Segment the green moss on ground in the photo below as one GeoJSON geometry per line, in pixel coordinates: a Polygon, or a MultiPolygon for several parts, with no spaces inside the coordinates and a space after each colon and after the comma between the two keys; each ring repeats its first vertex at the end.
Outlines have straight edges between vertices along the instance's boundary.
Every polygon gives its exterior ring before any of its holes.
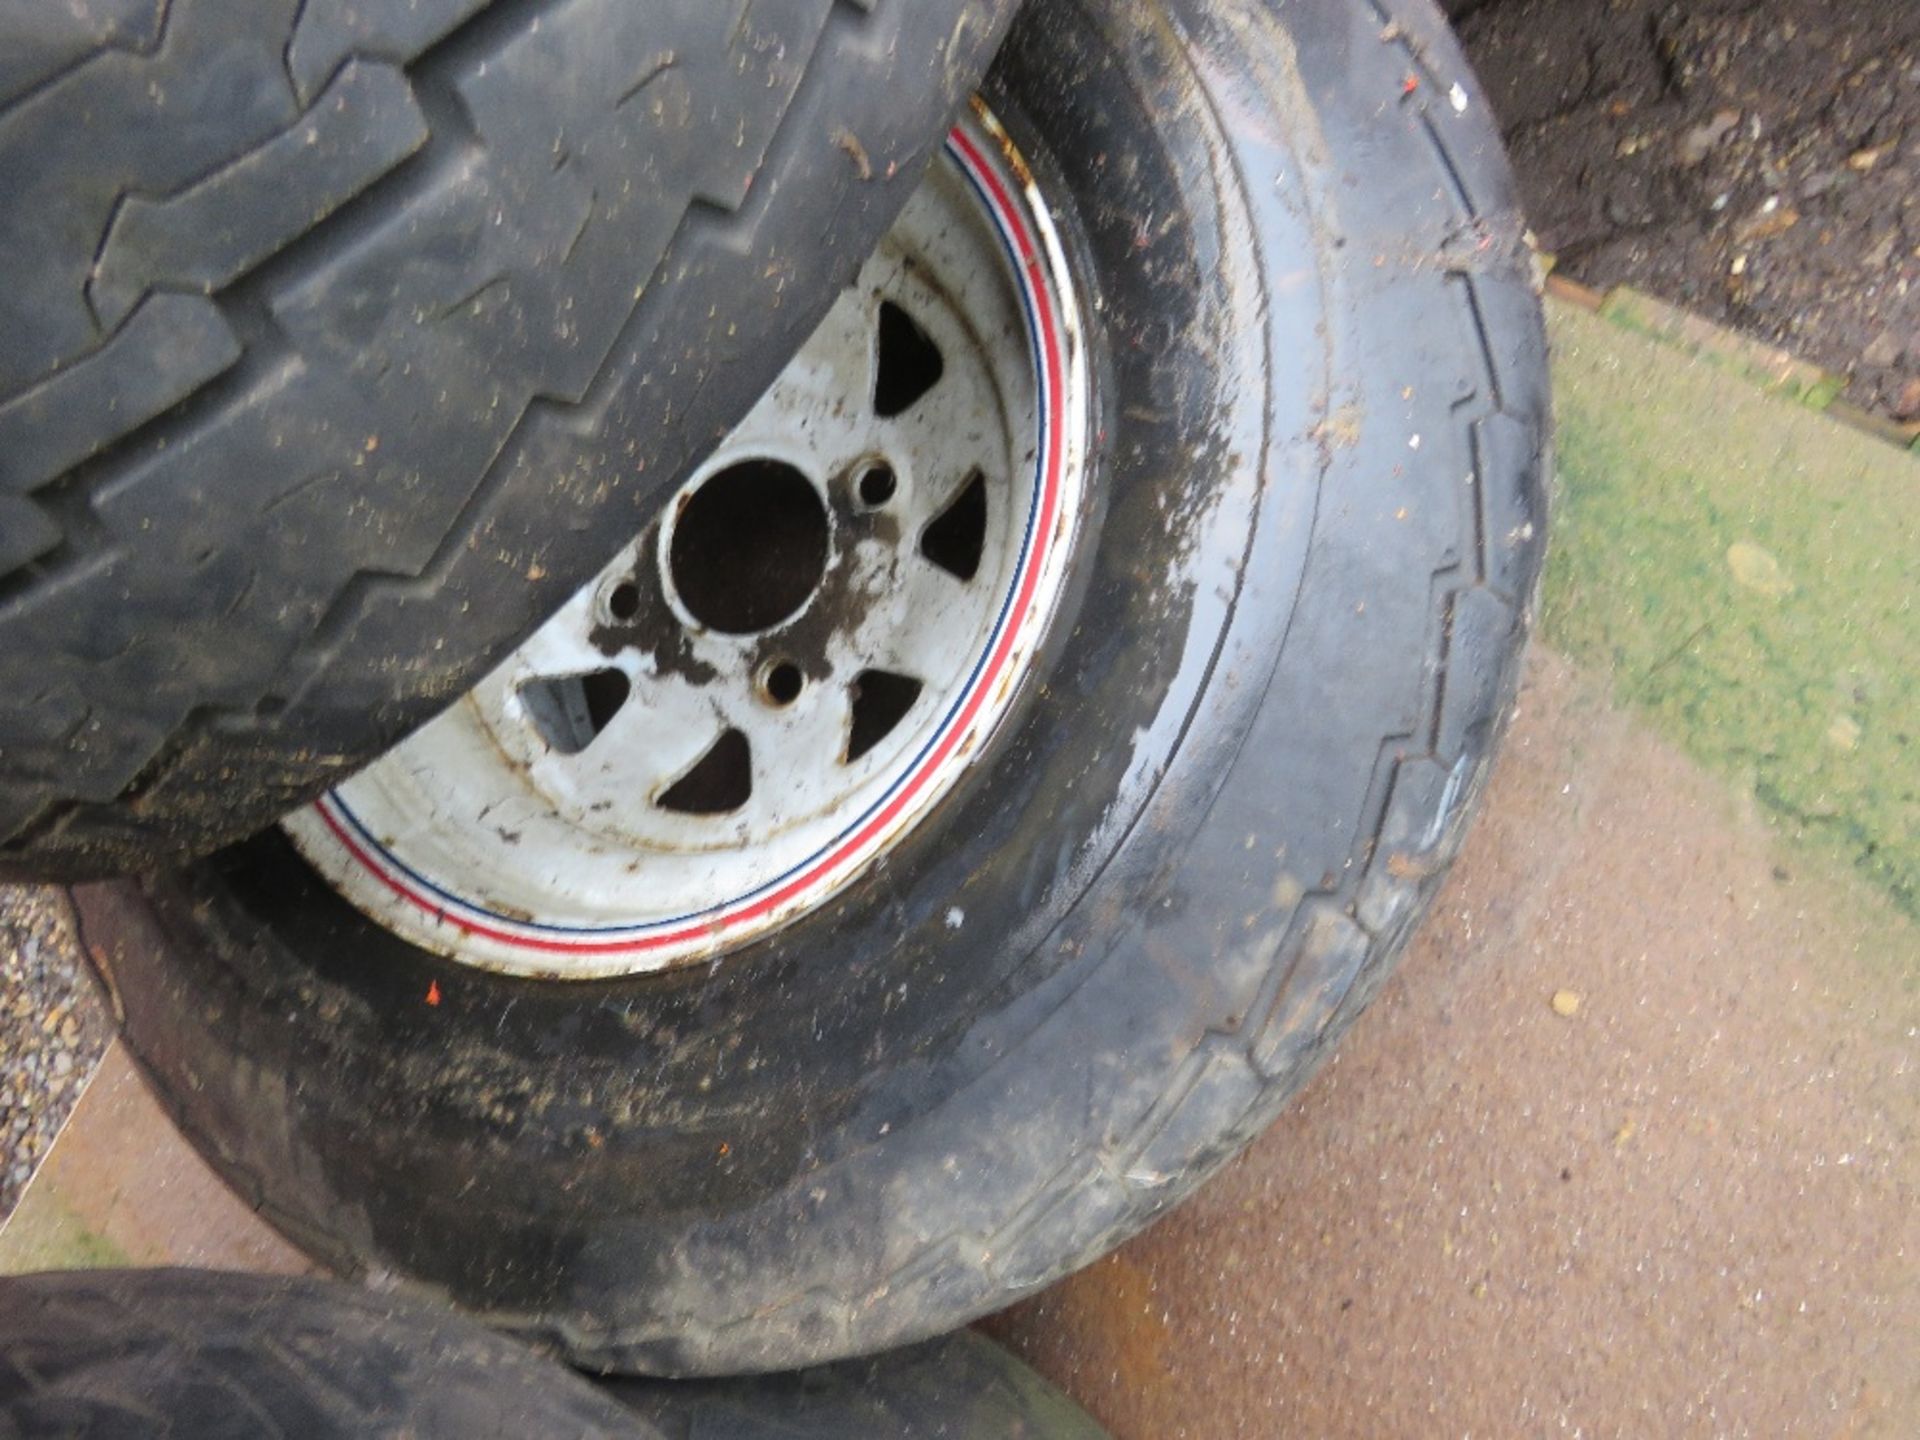
{"type": "Polygon", "coordinates": [[[1542,625],[1546,639],[1585,667],[1608,674],[1617,699],[1638,709],[1697,759],[1749,790],[1793,838],[1837,857],[1887,893],[1904,913],[1920,918],[1920,464],[1911,456],[1757,389],[1721,370],[1586,313],[1557,305],[1550,313],[1558,413],[1559,485],[1542,625]]]}
{"type": "Polygon", "coordinates": [[[95,1231],[56,1195],[42,1204],[17,1210],[0,1237],[0,1275],[36,1273],[40,1271],[123,1267],[133,1263],[125,1251],[108,1238],[95,1231]]]}

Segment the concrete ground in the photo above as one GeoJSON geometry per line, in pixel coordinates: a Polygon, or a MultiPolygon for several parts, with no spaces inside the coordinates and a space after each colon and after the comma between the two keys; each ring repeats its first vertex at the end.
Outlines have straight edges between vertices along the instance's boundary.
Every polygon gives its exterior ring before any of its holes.
{"type": "MultiPolygon", "coordinates": [[[[1478,825],[1398,975],[1281,1122],[1185,1206],[1120,1251],[987,1325],[1121,1437],[1910,1434],[1920,1432],[1920,681],[1920,464],[1717,365],[1578,310],[1553,312],[1563,474],[1542,632],[1478,825]]],[[[167,1127],[116,1049],[0,1238],[0,1269],[169,1260],[277,1269],[305,1263],[226,1193],[167,1127]]]]}

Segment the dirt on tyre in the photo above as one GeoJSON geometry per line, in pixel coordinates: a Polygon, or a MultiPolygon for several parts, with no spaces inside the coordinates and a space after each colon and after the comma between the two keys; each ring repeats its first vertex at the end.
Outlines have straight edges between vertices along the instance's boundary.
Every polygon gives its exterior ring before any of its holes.
{"type": "Polygon", "coordinates": [[[1422,0],[1289,6],[1065,0],[1025,11],[967,122],[890,240],[749,421],[608,572],[447,718],[298,818],[174,876],[76,891],[86,941],[116,994],[129,1042],[187,1133],[274,1224],[342,1271],[400,1273],[602,1367],[685,1374],[771,1369],[903,1343],[1004,1305],[1097,1256],[1174,1203],[1268,1123],[1377,989],[1456,849],[1512,697],[1544,544],[1548,423],[1544,341],[1531,261],[1494,125],[1438,14],[1422,0]],[[719,525],[709,547],[678,540],[752,485],[789,523],[719,525]],[[621,743],[663,712],[695,726],[680,751],[621,743]]]}
{"type": "Polygon", "coordinates": [[[366,763],[461,694],[601,565],[672,484],[736,423],[821,316],[908,195],[1004,30],[1014,0],[349,0],[131,0],[99,7],[8,6],[0,27],[0,671],[0,876],[73,879],[179,862],[256,831],[366,763]]]}

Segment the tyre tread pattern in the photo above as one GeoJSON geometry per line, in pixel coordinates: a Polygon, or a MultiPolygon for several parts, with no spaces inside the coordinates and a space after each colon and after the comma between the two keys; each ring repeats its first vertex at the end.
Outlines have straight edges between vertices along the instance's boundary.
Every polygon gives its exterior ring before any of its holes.
{"type": "MultiPolygon", "coordinates": [[[[510,174],[473,185],[474,169],[513,167],[518,132],[539,129],[516,105],[530,86],[488,76],[536,75],[538,30],[524,19],[552,5],[508,4],[482,16],[504,39],[455,48],[443,78],[429,69],[421,84],[446,84],[438,150],[384,206],[386,224],[346,222],[336,237],[311,228],[425,141],[427,123],[409,85],[389,65],[365,65],[351,48],[339,62],[339,78],[301,108],[287,67],[297,48],[309,78],[319,69],[309,57],[332,47],[298,43],[323,23],[329,6],[312,13],[281,0],[282,41],[263,32],[238,60],[226,42],[234,27],[225,0],[170,0],[150,50],[109,52],[0,117],[0,149],[18,155],[25,139],[96,105],[126,104],[127,94],[165,94],[216,53],[253,96],[238,126],[201,124],[190,131],[202,144],[176,144],[144,165],[140,179],[149,186],[165,173],[156,158],[185,171],[183,186],[157,198],[122,186],[105,199],[106,217],[89,274],[74,276],[72,249],[48,245],[24,279],[57,288],[62,269],[83,282],[66,297],[64,324],[43,323],[37,331],[70,336],[66,351],[38,358],[58,371],[84,357],[112,378],[94,388],[100,404],[90,410],[72,405],[73,393],[45,395],[20,419],[91,435],[95,451],[116,438],[100,424],[115,413],[115,391],[144,384],[176,406],[208,379],[205,366],[180,367],[166,347],[121,347],[117,328],[155,287],[206,292],[245,273],[301,235],[311,235],[311,259],[254,300],[267,332],[245,345],[254,379],[196,413],[168,416],[170,434],[77,477],[67,468],[49,472],[9,468],[5,488],[31,502],[37,489],[58,482],[83,493],[64,496],[41,511],[57,530],[64,515],[80,511],[82,523],[41,550],[37,572],[0,577],[1,623],[32,624],[46,608],[85,612],[88,587],[112,585],[129,558],[116,521],[122,515],[141,526],[195,527],[207,517],[167,503],[186,492],[183,475],[209,465],[208,450],[283,451],[297,437],[307,484],[377,452],[385,421],[373,393],[335,380],[350,363],[341,348],[340,315],[372,300],[393,303],[377,286],[404,285],[422,224],[468,241],[489,239],[480,210],[511,196],[510,174]],[[312,181],[309,149],[319,147],[331,111],[365,144],[364,164],[356,168],[336,151],[319,216],[302,217],[312,181]],[[267,202],[247,211],[257,233],[244,237],[219,225],[220,203],[248,190],[267,202]],[[243,145],[231,158],[210,153],[212,145],[237,130],[243,145]],[[475,109],[491,100],[498,134],[476,128],[475,109]],[[336,278],[358,267],[363,283],[350,289],[336,278]],[[347,115],[342,107],[372,99],[372,113],[347,115]],[[304,422],[291,437],[286,417],[290,409],[304,422]]],[[[120,763],[94,766],[76,790],[78,801],[109,807],[129,788],[149,788],[168,755],[185,751],[194,733],[231,719],[259,697],[240,692],[250,676],[203,673],[197,685],[208,699],[127,718],[126,732],[107,743],[120,763]]],[[[493,391],[491,450],[540,394],[557,394],[576,403],[611,345],[617,325],[603,325],[602,345],[587,349],[550,334],[513,357],[523,379],[517,393],[493,391]]],[[[555,249],[518,228],[456,263],[455,294],[442,299],[444,319],[518,280],[533,292],[566,289],[564,279],[540,275],[555,249]]],[[[327,614],[317,632],[337,637],[347,623],[342,615],[379,575],[418,580],[446,546],[463,513],[433,523],[393,524],[402,539],[383,556],[367,555],[335,597],[301,597],[327,614]]],[[[662,253],[681,212],[697,200],[722,210],[742,197],[782,108],[764,105],[754,116],[757,130],[728,151],[732,175],[696,164],[680,177],[681,206],[657,205],[658,217],[638,253],[662,253]]],[[[401,61],[471,6],[442,6],[421,11],[418,23],[347,32],[347,40],[372,39],[401,61]]],[[[179,644],[127,632],[87,659],[99,666],[134,660],[149,648],[168,648],[170,664],[142,664],[143,670],[205,670],[210,660],[179,644]]],[[[455,376],[490,357],[480,349],[463,366],[458,351],[474,338],[456,334],[448,345],[395,333],[392,342],[411,364],[447,366],[455,376]]],[[[598,20],[606,51],[646,54],[642,76],[655,74],[672,47],[625,34],[604,4],[594,17],[574,16],[574,30],[598,20]]],[[[560,178],[544,188],[535,225],[557,213],[576,232],[586,221],[595,196],[555,169],[560,178]]],[[[87,813],[56,801],[31,817],[20,816],[11,795],[0,799],[0,821],[74,833],[87,828],[87,813]]],[[[635,96],[628,83],[599,98],[604,120],[635,96]]],[[[223,503],[272,505],[286,495],[261,494],[255,475],[253,496],[220,496],[223,503]]],[[[32,170],[56,195],[72,183],[43,163],[32,170]]],[[[42,694],[31,705],[66,713],[80,698],[42,694]]],[[[247,302],[222,299],[230,335],[246,327],[235,313],[247,302]]],[[[805,57],[808,38],[803,31],[778,36],[805,57]]],[[[527,312],[495,310],[495,325],[509,327],[527,312]]],[[[413,321],[403,304],[395,314],[395,332],[413,321]]],[[[430,285],[400,299],[429,304],[430,285]]],[[[143,612],[121,624],[150,624],[143,612]]],[[[88,722],[96,731],[107,724],[97,713],[88,722]]],[[[189,644],[203,638],[189,623],[189,644]]],[[[254,24],[268,32],[268,14],[254,24]]],[[[0,364],[0,386],[11,378],[0,364]]]]}
{"type": "MultiPolygon", "coordinates": [[[[1201,1042],[1148,1118],[1102,1156],[1101,1171],[1126,1191],[1125,1217],[1117,1227],[1097,1197],[1073,1237],[1087,1259],[1184,1196],[1264,1130],[1380,987],[1459,847],[1518,684],[1519,637],[1527,631],[1541,571],[1546,440],[1542,414],[1514,417],[1504,410],[1499,362],[1472,267],[1485,255],[1508,269],[1523,250],[1517,213],[1486,213],[1477,203],[1468,160],[1455,156],[1430,107],[1452,87],[1428,57],[1427,6],[1367,0],[1385,47],[1403,57],[1407,75],[1420,82],[1402,91],[1450,192],[1465,245],[1441,251],[1448,279],[1461,292],[1464,337],[1484,368],[1478,385],[1455,396],[1454,415],[1475,458],[1466,556],[1433,573],[1431,588],[1436,612],[1426,715],[1417,733],[1384,737],[1376,765],[1385,799],[1371,828],[1361,826],[1356,882],[1303,899],[1245,1022],[1224,1019],[1201,1042]],[[1527,516],[1503,527],[1485,512],[1491,496],[1518,497],[1527,516]],[[1501,447],[1481,439],[1495,426],[1521,440],[1501,447]]],[[[1017,1215],[1000,1232],[977,1238],[987,1254],[1002,1255],[1019,1248],[1027,1218],[1017,1215]]]]}
{"type": "MultiPolygon", "coordinates": [[[[96,25],[83,54],[71,29],[42,37],[41,66],[0,108],[0,250],[11,270],[0,310],[0,579],[0,672],[16,699],[0,729],[0,874],[68,879],[188,857],[255,829],[371,757],[460,693],[521,635],[452,636],[434,617],[467,613],[443,587],[511,574],[522,633],[604,554],[577,536],[557,561],[518,511],[604,501],[611,475],[670,474],[720,435],[665,432],[653,458],[603,433],[617,386],[695,387],[676,410],[716,419],[709,327],[718,275],[765,250],[783,189],[848,156],[792,113],[834,112],[834,86],[892,71],[904,25],[923,36],[946,15],[932,91],[962,88],[1011,10],[1006,0],[964,0],[878,25],[876,0],[744,0],[635,6],[623,0],[167,0],[142,30],[137,9],[96,25]],[[684,357],[640,355],[642,317],[685,334],[684,357]]],[[[928,153],[932,136],[868,138],[870,152],[910,162],[928,153]]],[[[0,55],[46,28],[28,7],[0,25],[0,55]]],[[[759,282],[777,325],[785,279],[774,265],[759,282]]],[[[832,297],[822,284],[785,301],[799,315],[832,297]]]]}

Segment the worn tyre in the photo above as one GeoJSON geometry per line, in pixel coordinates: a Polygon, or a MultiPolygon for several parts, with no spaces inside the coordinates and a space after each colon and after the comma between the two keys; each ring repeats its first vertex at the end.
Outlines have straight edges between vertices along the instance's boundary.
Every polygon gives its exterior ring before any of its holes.
{"type": "Polygon", "coordinates": [[[1105,1440],[1106,1432],[1072,1401],[999,1346],[974,1333],[964,1331],[872,1357],[783,1374],[694,1381],[618,1379],[605,1382],[605,1391],[660,1428],[667,1440],[1105,1440]]]}
{"type": "Polygon", "coordinates": [[[465,690],[606,560],[668,485],[736,422],[820,317],[912,189],[948,118],[991,56],[1014,0],[172,0],[77,7],[7,6],[0,21],[0,690],[0,876],[69,879],[181,861],[257,830],[378,754],[465,690]]]}
{"type": "Polygon", "coordinates": [[[388,1436],[419,1440],[898,1440],[938,1436],[953,1440],[1100,1440],[1104,1433],[1079,1408],[1001,1348],[966,1332],[879,1357],[788,1375],[701,1382],[628,1380],[597,1387],[575,1372],[439,1307],[319,1280],[185,1270],[105,1270],[0,1278],[0,1431],[15,1440],[76,1440],[112,1436],[189,1440],[368,1440],[388,1436]]]}
{"type": "Polygon", "coordinates": [[[136,1435],[156,1440],[261,1440],[263,1436],[305,1440],[528,1440],[675,1440],[679,1432],[634,1414],[565,1367],[439,1307],[319,1280],[165,1269],[84,1271],[0,1278],[0,1432],[20,1440],[69,1440],[136,1435]]]}
{"type": "MultiPolygon", "coordinates": [[[[851,881],[780,924],[676,967],[558,983],[500,950],[462,961],[483,931],[565,952],[584,934],[514,919],[387,867],[348,905],[302,856],[329,855],[311,823],[250,841],[174,877],[77,891],[85,938],[117,996],[129,1042],[186,1131],[272,1222],[341,1270],[400,1273],[599,1365],[686,1374],[770,1369],[906,1342],[1007,1303],[1101,1253],[1175,1202],[1265,1125],[1375,991],[1454,852],[1512,695],[1545,540],[1545,345],[1532,269],[1496,131],[1438,14],[1422,0],[1249,7],[1230,0],[1057,0],[1023,14],[986,87],[1058,228],[1085,316],[1087,490],[1062,523],[1067,581],[1006,715],[942,799],[851,881]]],[[[360,833],[362,859],[440,820],[360,833]]],[[[634,685],[669,668],[663,643],[625,672],[634,685]]]]}

